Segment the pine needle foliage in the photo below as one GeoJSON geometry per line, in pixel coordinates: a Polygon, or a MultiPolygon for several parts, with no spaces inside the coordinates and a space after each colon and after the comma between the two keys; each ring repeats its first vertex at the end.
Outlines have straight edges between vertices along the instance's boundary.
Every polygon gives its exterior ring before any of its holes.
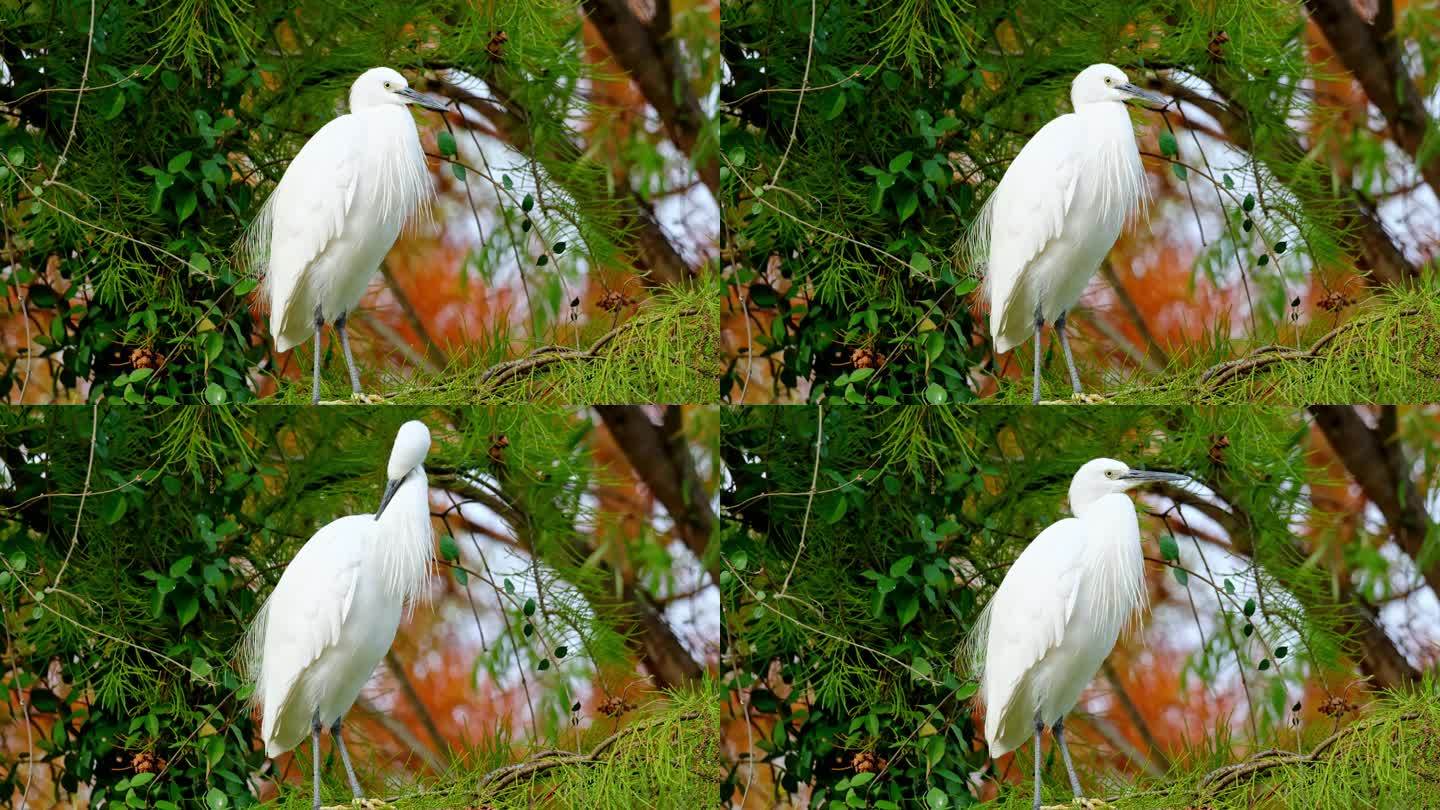
{"type": "MultiPolygon", "coordinates": [[[[729,369],[722,391],[739,391],[752,363],[768,372],[775,398],[880,403],[969,401],[976,378],[997,368],[986,325],[974,321],[980,274],[963,247],[981,206],[1021,147],[1044,123],[1069,110],[1068,86],[1076,74],[1093,63],[1115,63],[1140,83],[1159,73],[1191,88],[1213,87],[1228,101],[1220,107],[1243,117],[1232,148],[1204,150],[1173,110],[1174,130],[1161,129],[1159,160],[1187,187],[1163,214],[1189,221],[1196,200],[1225,224],[1218,235],[1212,224],[1191,268],[1192,278],[1234,287],[1243,275],[1246,303],[1232,318],[1246,339],[1231,344],[1231,323],[1213,324],[1202,343],[1215,345],[1216,361],[1235,359],[1250,348],[1292,338],[1295,293],[1313,284],[1351,291],[1361,248],[1351,212],[1369,208],[1364,196],[1394,184],[1396,169],[1381,140],[1319,111],[1311,87],[1320,77],[1307,55],[1305,6],[1293,0],[1223,3],[961,0],[813,3],[796,0],[743,0],[723,5],[722,203],[731,309],[757,325],[748,354],[729,369]],[[1367,189],[1358,198],[1318,154],[1328,149],[1359,172],[1367,189]]],[[[1361,390],[1370,381],[1352,368],[1330,367],[1307,377],[1219,393],[1220,402],[1251,395],[1280,405],[1304,402],[1288,397],[1334,386],[1361,390]]],[[[1193,387],[1184,360],[1121,395],[1121,401],[1176,402],[1193,387]]],[[[1401,31],[1429,30],[1434,10],[1412,6],[1399,12],[1401,31]]],[[[1361,341],[1375,345],[1391,339],[1376,322],[1361,341]]],[[[1136,110],[1136,122],[1160,126],[1158,114],[1136,110]]],[[[1091,381],[1107,371],[1103,367],[1081,369],[1091,381]]]]}
{"type": "MultiPolygon", "coordinates": [[[[125,802],[160,807],[243,807],[254,803],[252,783],[264,759],[238,665],[242,633],[296,551],[319,527],[340,515],[372,512],[395,431],[406,419],[424,419],[435,441],[426,464],[433,489],[455,492],[477,487],[497,494],[518,517],[505,518],[531,555],[484,556],[447,511],[434,574],[470,587],[477,609],[504,614],[507,633],[475,662],[475,675],[508,688],[526,678],[534,709],[472,742],[492,769],[528,747],[575,749],[577,723],[585,725],[582,743],[606,737],[611,720],[579,716],[571,684],[630,670],[632,653],[621,608],[610,597],[615,579],[578,548],[576,532],[602,518],[592,490],[617,483],[589,454],[595,416],[550,408],[320,408],[302,407],[42,408],[0,409],[0,457],[12,483],[0,489],[0,595],[7,666],[0,678],[0,694],[27,693],[31,714],[55,732],[36,741],[28,768],[52,768],[60,799],[87,787],[92,803],[125,802]]],[[[714,791],[692,759],[715,749],[714,724],[697,728],[678,720],[704,702],[698,693],[654,694],[644,713],[662,720],[574,774],[536,776],[577,798],[677,790],[682,795],[714,791]],[[648,772],[634,770],[647,754],[685,741],[648,772]]],[[[668,588],[673,577],[669,555],[642,551],[666,539],[653,535],[623,538],[636,549],[632,575],[668,588]]],[[[0,793],[24,784],[24,768],[0,767],[0,793]]]]}
{"type": "MultiPolygon", "coordinates": [[[[1261,747],[1271,744],[1288,719],[1285,688],[1337,670],[1351,647],[1329,574],[1296,539],[1296,527],[1312,521],[1307,482],[1326,479],[1304,455],[1307,422],[1302,412],[1254,407],[1036,408],[1027,406],[862,408],[785,406],[723,409],[721,453],[730,479],[722,495],[722,647],[732,711],[743,705],[773,735],[756,741],[756,767],[771,763],[779,790],[792,793],[811,784],[816,801],[864,802],[879,806],[964,806],[975,799],[974,773],[994,774],[968,704],[978,687],[961,654],[967,637],[1009,564],[1043,527],[1068,514],[1064,497],[1075,469],[1093,457],[1113,457],[1138,467],[1186,472],[1244,519],[1229,540],[1245,559],[1240,565],[1205,559],[1189,523],[1203,521],[1193,508],[1176,508],[1159,495],[1141,496],[1146,556],[1186,570],[1152,572],[1151,580],[1211,592],[1220,606],[1217,629],[1186,663],[1182,690],[1202,693],[1239,662],[1261,747]]],[[[723,795],[737,800],[748,779],[743,762],[732,769],[723,795]]]]}
{"type": "MultiPolygon", "coordinates": [[[[106,396],[132,403],[233,403],[254,400],[254,370],[272,367],[269,340],[251,312],[258,282],[236,255],[241,235],[305,140],[346,107],[347,88],[362,71],[377,65],[394,66],[423,89],[423,77],[440,77],[497,103],[506,114],[507,146],[482,145],[473,131],[439,139],[441,168],[467,186],[467,204],[493,207],[499,221],[468,269],[489,281],[525,274],[532,331],[512,349],[522,354],[563,334],[577,282],[588,272],[634,269],[633,249],[619,247],[630,235],[635,204],[666,190],[685,160],[668,160],[645,129],[584,123],[603,119],[587,87],[607,76],[585,55],[583,7],[573,0],[525,0],[417,5],[360,0],[302,3],[250,0],[93,3],[69,0],[19,6],[0,23],[0,211],[9,317],[32,320],[34,353],[0,366],[0,394],[15,395],[37,365],[48,367],[55,400],[106,396]],[[474,145],[483,165],[466,168],[457,156],[455,137],[474,145]],[[634,190],[616,183],[611,156],[627,163],[634,190]]],[[[648,392],[645,367],[609,368],[626,389],[648,392]]],[[[507,330],[502,324],[475,338],[495,344],[507,330]]],[[[714,36],[686,17],[685,37],[714,36]]],[[[470,219],[463,209],[444,216],[470,219]]]]}

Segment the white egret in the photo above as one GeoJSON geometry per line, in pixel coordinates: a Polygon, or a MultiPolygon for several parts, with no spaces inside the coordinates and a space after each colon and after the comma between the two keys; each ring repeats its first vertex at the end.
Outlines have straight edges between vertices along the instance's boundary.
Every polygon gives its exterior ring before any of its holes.
{"type": "Polygon", "coordinates": [[[413,603],[427,582],[433,545],[426,474],[422,465],[430,446],[430,434],[423,422],[409,421],[398,431],[387,466],[388,483],[376,514],[342,516],[317,531],[292,560],[247,632],[247,669],[262,716],[262,735],[268,756],[276,756],[297,746],[308,733],[312,742],[315,808],[320,808],[320,735],[328,727],[339,751],[355,799],[364,799],[341,735],[341,720],[394,640],[404,604],[413,603]]]}
{"type": "Polygon", "coordinates": [[[1132,124],[1124,102],[1131,98],[1165,104],[1163,99],[1132,85],[1122,71],[1109,64],[1095,64],[1078,74],[1070,86],[1074,112],[1052,119],[1023,147],[984,206],[969,235],[972,260],[984,266],[990,306],[990,327],[996,353],[1007,352],[1035,335],[1034,403],[1040,402],[1041,328],[1049,320],[1060,340],[1074,393],[1083,393],[1065,332],[1066,313],[1077,301],[1120,234],[1124,221],[1146,201],[1147,187],[1132,124]]]}
{"type": "Polygon", "coordinates": [[[320,400],[320,337],[324,324],[332,323],[339,338],[354,396],[362,393],[345,326],[347,315],[353,311],[404,225],[435,194],[416,127],[405,105],[414,104],[443,112],[446,107],[409,88],[405,78],[393,69],[378,66],[363,73],[352,85],[349,96],[350,112],[327,123],[300,149],[247,232],[243,248],[250,266],[264,275],[261,291],[270,301],[270,330],[278,352],[285,352],[315,335],[313,403],[320,400]]]}
{"type": "Polygon", "coordinates": [[[1121,630],[1147,603],[1137,511],[1125,491],[1145,483],[1189,480],[1183,475],[1129,469],[1123,462],[1102,458],[1085,463],[1074,475],[1068,492],[1073,518],[1062,519],[1044,529],[1017,558],[984,611],[972,635],[973,664],[980,672],[979,696],[986,708],[985,732],[992,758],[1019,748],[1033,732],[1035,744],[1035,807],[1040,808],[1040,742],[1043,729],[1051,728],[1061,751],[1076,799],[1083,795],[1063,736],[1063,721],[1118,639],[1121,630]]]}

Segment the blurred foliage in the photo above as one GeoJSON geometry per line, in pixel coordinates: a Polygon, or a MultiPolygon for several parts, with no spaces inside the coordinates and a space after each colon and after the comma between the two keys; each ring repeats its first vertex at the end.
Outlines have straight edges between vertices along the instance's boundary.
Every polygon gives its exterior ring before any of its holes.
{"type": "MultiPolygon", "coordinates": [[[[588,414],[538,408],[464,409],[175,406],[166,410],[116,407],[0,409],[0,462],[9,474],[0,490],[0,596],[5,662],[0,691],[19,729],[22,693],[38,734],[26,767],[0,766],[0,796],[11,797],[37,769],[49,768],[57,799],[85,789],[93,806],[249,807],[264,758],[236,664],[240,635],[289,560],[318,527],[340,515],[373,511],[395,430],[408,418],[426,420],[435,442],[426,463],[432,487],[493,486],[525,519],[510,528],[533,556],[518,570],[467,568],[457,542],[473,543],[452,509],[440,521],[435,588],[447,577],[476,587],[466,622],[484,597],[483,611],[503,616],[507,642],[490,644],[466,669],[468,689],[529,679],[520,714],[468,741],[475,751],[452,751],[457,769],[503,766],[524,746],[573,748],[580,743],[581,704],[572,686],[634,672],[627,608],[610,597],[617,577],[579,544],[576,533],[608,520],[593,492],[615,481],[591,453],[596,424],[588,414]]],[[[581,807],[585,796],[641,795],[646,791],[714,792],[715,780],[697,782],[695,755],[714,745],[713,727],[694,729],[677,721],[714,692],[695,683],[645,698],[637,721],[655,715],[661,723],[615,747],[588,775],[565,767],[534,777],[537,790],[561,789],[581,807]],[[640,752],[671,745],[678,734],[688,741],[651,772],[633,771],[640,752]]],[[[673,586],[675,564],[662,536],[642,530],[624,539],[634,550],[630,573],[661,593],[673,586]]],[[[401,774],[409,794],[451,789],[416,768],[401,774]]],[[[582,730],[591,745],[621,726],[598,716],[582,730]]],[[[525,790],[512,786],[494,797],[520,805],[525,790]]],[[[7,731],[8,755],[17,740],[7,731]]]]}
{"type": "MultiPolygon", "coordinates": [[[[723,409],[721,455],[730,478],[722,496],[722,645],[732,717],[754,720],[753,755],[774,770],[774,785],[788,794],[810,785],[812,806],[965,807],[978,801],[975,774],[999,778],[967,701],[977,688],[960,655],[964,640],[1009,564],[1042,528],[1067,514],[1064,497],[1075,469],[1093,457],[1113,457],[1137,467],[1185,472],[1222,499],[1247,535],[1228,539],[1239,562],[1205,562],[1191,523],[1214,526],[1193,508],[1155,513],[1153,499],[1144,498],[1141,521],[1152,588],[1168,587],[1211,593],[1220,613],[1181,669],[1181,690],[1214,689],[1217,678],[1239,666],[1260,749],[1291,733],[1288,691],[1347,668],[1341,654],[1362,655],[1339,620],[1346,605],[1335,597],[1333,574],[1296,540],[1299,533],[1323,543],[1328,523],[1315,517],[1306,488],[1326,475],[1307,454],[1308,420],[1297,411],[1258,408],[810,407],[785,406],[723,409]]],[[[1343,553],[1381,583],[1392,566],[1358,543],[1343,553]]],[[[738,801],[747,784],[745,765],[734,766],[723,795],[738,801]]],[[[1224,716],[1193,719],[1220,739],[1229,733],[1224,716]]],[[[1214,743],[1217,759],[1232,756],[1229,744],[1214,743]]]]}
{"type": "MultiPolygon", "coordinates": [[[[1234,311],[1245,312],[1248,346],[1295,345],[1296,290],[1311,286],[1339,295],[1357,276],[1351,208],[1374,209],[1372,194],[1393,193],[1399,163],[1382,137],[1319,105],[1311,88],[1325,70],[1310,61],[1304,6],[1292,0],[1227,3],[960,0],[809,3],[798,0],[741,0],[723,5],[722,227],[731,318],[745,317],[749,350],[732,359],[721,390],[731,397],[744,385],[773,388],[764,398],[866,402],[968,402],[977,380],[995,375],[1004,398],[1021,397],[1001,372],[985,324],[973,318],[979,279],[959,246],[986,197],[1024,143],[1046,122],[1069,110],[1070,81],[1090,63],[1114,63],[1143,85],[1154,72],[1220,87],[1243,114],[1246,143],[1201,160],[1199,142],[1177,113],[1131,112],[1136,122],[1159,133],[1159,154],[1149,158],[1154,189],[1172,173],[1179,184],[1166,187],[1168,214],[1189,229],[1194,201],[1219,207],[1222,224],[1184,269],[1190,287],[1234,287],[1234,311]],[[1308,121],[1304,145],[1296,141],[1296,121],[1308,121]],[[1352,170],[1362,191],[1346,191],[1352,170]]],[[[1217,361],[1212,344],[1225,343],[1224,361],[1247,349],[1231,344],[1229,320],[1202,323],[1206,338],[1172,348],[1180,356],[1167,368],[1147,372],[1119,397],[1124,402],[1189,402],[1166,394],[1217,361]]],[[[1398,27],[1419,43],[1438,23],[1432,4],[1403,6],[1398,27]]],[[[1225,402],[1256,394],[1291,404],[1298,385],[1220,392],[1225,402]]],[[[1418,73],[1434,82],[1434,48],[1420,48],[1418,73]]],[[[1419,370],[1388,354],[1386,375],[1415,377],[1419,370]]],[[[1413,387],[1388,401],[1425,401],[1413,387]]],[[[1102,369],[1082,368],[1082,379],[1096,380],[1102,369]]],[[[1325,401],[1350,401],[1339,391],[1325,401]]]]}

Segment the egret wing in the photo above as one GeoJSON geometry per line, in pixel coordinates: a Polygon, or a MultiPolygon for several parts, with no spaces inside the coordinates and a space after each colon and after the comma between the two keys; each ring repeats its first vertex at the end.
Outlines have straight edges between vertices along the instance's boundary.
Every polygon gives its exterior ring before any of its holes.
{"type": "Polygon", "coordinates": [[[343,230],[345,220],[356,200],[361,161],[356,158],[366,150],[366,130],[354,116],[345,114],[324,125],[302,148],[290,164],[266,206],[271,230],[266,282],[271,308],[270,328],[280,352],[294,344],[281,336],[309,335],[314,318],[314,285],[300,283],[315,262],[343,230]]]}
{"type": "Polygon", "coordinates": [[[362,542],[342,526],[348,518],[342,518],[321,529],[300,551],[287,567],[263,609],[264,626],[257,688],[263,707],[263,736],[267,739],[297,681],[306,668],[339,639],[342,627],[351,610],[362,566],[362,542]]]}
{"type": "MultiPolygon", "coordinates": [[[[1084,523],[1070,517],[1050,525],[1021,553],[1006,575],[987,608],[988,622],[985,650],[982,697],[987,707],[987,739],[995,746],[996,729],[1010,725],[1006,716],[1023,678],[1030,669],[1061,642],[1076,605],[1081,561],[1087,541],[1084,523]]],[[[1028,727],[1033,718],[1016,719],[1028,727]]]]}
{"type": "Polygon", "coordinates": [[[1050,243],[1059,237],[1075,197],[1086,139],[1077,135],[1079,117],[1068,113],[1049,122],[1024,146],[1006,172],[982,213],[989,241],[982,247],[986,257],[986,281],[990,293],[992,334],[997,340],[997,351],[1006,351],[1029,335],[1033,325],[1035,302],[1023,280],[1035,261],[1050,243]]]}

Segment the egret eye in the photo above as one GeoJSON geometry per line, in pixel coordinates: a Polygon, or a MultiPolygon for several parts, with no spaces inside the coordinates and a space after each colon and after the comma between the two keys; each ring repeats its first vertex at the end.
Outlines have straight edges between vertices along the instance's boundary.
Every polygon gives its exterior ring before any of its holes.
{"type": "Polygon", "coordinates": [[[1112,84],[1112,80],[1109,76],[1104,79],[1104,82],[1108,85],[1112,84]]]}
{"type": "MultiPolygon", "coordinates": [[[[388,90],[392,88],[392,83],[388,81],[384,82],[383,87],[388,90]]],[[[1107,78],[1107,84],[1109,80],[1107,78]]]]}
{"type": "MultiPolygon", "coordinates": [[[[1107,470],[1104,475],[1108,478],[1115,478],[1117,472],[1113,470],[1107,470]]],[[[1108,84],[1108,78],[1107,81],[1108,84]]]]}

